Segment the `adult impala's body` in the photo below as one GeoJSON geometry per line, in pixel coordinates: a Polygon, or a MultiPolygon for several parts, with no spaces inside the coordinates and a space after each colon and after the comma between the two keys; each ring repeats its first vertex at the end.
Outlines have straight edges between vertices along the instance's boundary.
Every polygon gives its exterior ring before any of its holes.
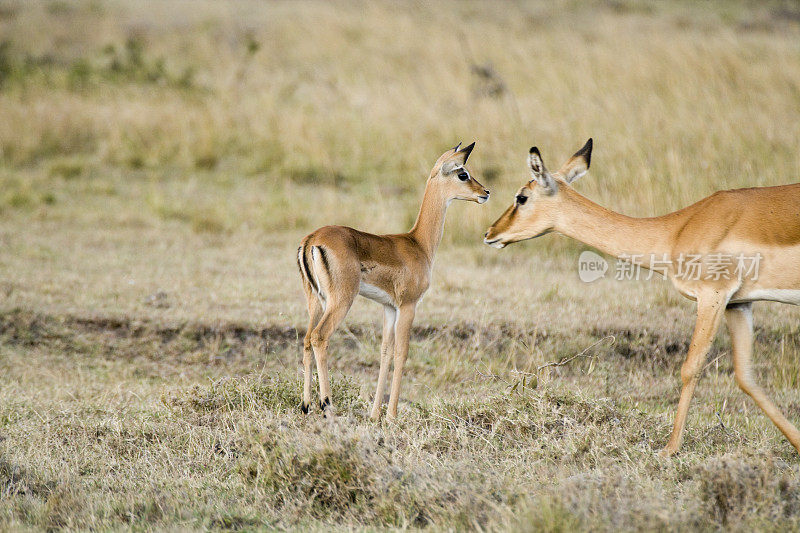
{"type": "Polygon", "coordinates": [[[349,310],[358,294],[384,305],[384,321],[380,368],[376,395],[371,413],[373,419],[379,418],[389,363],[394,353],[394,372],[388,411],[389,418],[396,417],[402,371],[407,356],[410,332],[417,304],[429,286],[434,256],[442,236],[446,210],[452,200],[466,200],[482,203],[488,200],[489,192],[470,175],[465,165],[475,143],[462,149],[457,147],[442,154],[434,166],[428,179],[421,207],[415,224],[408,233],[392,235],[375,235],[340,226],[327,226],[319,229],[304,238],[298,251],[298,265],[301,272],[310,318],[304,341],[304,385],[302,410],[307,413],[311,399],[312,354],[316,361],[320,388],[320,406],[323,411],[330,405],[330,390],[328,372],[328,343],[330,336],[349,310]]]}
{"type": "Polygon", "coordinates": [[[592,146],[591,138],[557,173],[548,172],[537,149],[532,147],[529,159],[533,179],[520,189],[511,207],[489,228],[484,239],[487,244],[500,248],[512,243],[555,231],[576,239],[616,257],[627,259],[646,268],[654,268],[653,260],[681,294],[697,301],[697,320],[689,351],[681,370],[683,384],[672,435],[663,453],[669,455],[677,451],[680,445],[690,401],[708,351],[724,314],[731,334],[736,380],[800,452],[800,432],[783,415],[753,380],[751,369],[753,334],[751,305],[762,299],[800,305],[800,184],[718,192],[686,208],[663,216],[650,218],[632,218],[605,209],[582,196],[569,185],[588,171],[592,146]],[[700,268],[689,271],[686,261],[692,261],[700,268]]]}

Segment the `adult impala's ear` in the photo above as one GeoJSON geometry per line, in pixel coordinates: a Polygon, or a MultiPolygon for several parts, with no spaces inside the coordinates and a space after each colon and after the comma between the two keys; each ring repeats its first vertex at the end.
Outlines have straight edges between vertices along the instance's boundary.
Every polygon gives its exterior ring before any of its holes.
{"type": "Polygon", "coordinates": [[[559,173],[562,174],[567,182],[571,183],[577,180],[586,174],[589,170],[593,145],[593,140],[590,138],[581,149],[576,152],[559,170],[559,173]]]}
{"type": "Polygon", "coordinates": [[[557,185],[555,181],[547,170],[537,147],[532,147],[529,152],[528,162],[533,180],[535,180],[547,193],[553,193],[557,191],[557,185]]]}

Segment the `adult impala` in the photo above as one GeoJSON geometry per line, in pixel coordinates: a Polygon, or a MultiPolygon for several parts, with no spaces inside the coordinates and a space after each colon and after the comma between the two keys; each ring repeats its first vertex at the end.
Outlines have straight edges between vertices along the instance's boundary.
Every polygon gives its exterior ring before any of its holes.
{"type": "Polygon", "coordinates": [[[800,184],[721,191],[679,211],[653,218],[633,218],[605,209],[579,194],[570,184],[588,172],[592,148],[590,140],[555,173],[548,172],[537,148],[530,148],[529,163],[532,179],[517,192],[514,202],[486,232],[484,242],[496,248],[556,231],[617,257],[654,270],[653,257],[658,263],[658,270],[666,275],[681,294],[697,302],[696,325],[687,356],[681,368],[682,389],[671,437],[662,454],[671,455],[679,449],[690,402],[708,351],[724,314],[731,336],[735,376],[740,388],[749,394],[800,453],[800,433],[753,380],[751,360],[753,340],[752,301],[764,300],[800,304],[800,190],[800,184]]]}
{"type": "Polygon", "coordinates": [[[408,233],[388,235],[376,235],[341,226],[325,226],[306,236],[298,250],[298,260],[310,318],[304,341],[304,384],[302,410],[307,414],[311,400],[312,352],[316,361],[320,390],[320,406],[323,411],[331,404],[328,370],[328,345],[331,334],[344,318],[358,294],[382,304],[384,308],[384,320],[380,367],[376,394],[371,414],[373,420],[380,417],[383,394],[390,361],[394,354],[394,371],[387,416],[396,418],[402,372],[408,350],[409,338],[417,304],[429,286],[434,257],[442,236],[446,210],[453,200],[467,200],[481,204],[487,201],[490,193],[472,177],[465,165],[475,143],[463,148],[459,145],[441,155],[436,162],[428,178],[420,210],[414,225],[408,233]]]}

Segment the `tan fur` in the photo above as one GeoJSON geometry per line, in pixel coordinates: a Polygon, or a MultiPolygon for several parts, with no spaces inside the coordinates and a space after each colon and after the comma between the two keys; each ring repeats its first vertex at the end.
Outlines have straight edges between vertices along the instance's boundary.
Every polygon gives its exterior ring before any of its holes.
{"type": "Polygon", "coordinates": [[[549,174],[541,163],[541,174],[536,173],[539,163],[538,150],[531,149],[531,168],[534,178],[517,192],[528,199],[521,206],[517,199],[488,230],[484,240],[487,244],[501,248],[511,243],[539,236],[554,231],[569,236],[616,257],[646,254],[639,266],[647,268],[650,253],[673,261],[667,269],[667,275],[680,294],[697,301],[697,316],[695,330],[686,359],[681,369],[682,389],[672,435],[663,453],[671,456],[680,446],[690,401],[709,348],[725,315],[731,335],[737,383],[760,407],[800,453],[800,432],[781,413],[751,378],[752,326],[751,303],[758,300],[767,300],[800,303],[800,198],[800,184],[772,187],[720,191],[688,207],[663,216],[650,218],[631,218],[601,207],[579,194],[564,177],[587,171],[592,147],[589,140],[587,153],[574,155],[557,173],[549,174]],[[705,258],[714,253],[761,255],[759,274],[755,280],[734,275],[734,265],[726,267],[720,279],[688,279],[679,276],[675,266],[681,254],[701,254],[705,258]]]}
{"type": "Polygon", "coordinates": [[[484,204],[490,192],[474,179],[464,166],[475,143],[462,149],[457,147],[442,154],[434,166],[428,179],[418,218],[408,234],[376,235],[341,226],[326,226],[315,231],[304,238],[298,251],[298,257],[310,318],[304,342],[304,373],[303,410],[307,412],[311,399],[311,356],[316,360],[320,389],[320,404],[323,410],[331,403],[328,372],[328,344],[331,334],[346,315],[358,293],[384,305],[384,324],[378,385],[371,415],[373,419],[379,419],[390,360],[394,357],[394,372],[388,410],[388,417],[396,418],[402,371],[407,355],[410,334],[417,304],[429,286],[434,257],[442,235],[446,210],[451,200],[466,200],[484,204]],[[466,181],[458,178],[464,171],[468,174],[466,181]]]}

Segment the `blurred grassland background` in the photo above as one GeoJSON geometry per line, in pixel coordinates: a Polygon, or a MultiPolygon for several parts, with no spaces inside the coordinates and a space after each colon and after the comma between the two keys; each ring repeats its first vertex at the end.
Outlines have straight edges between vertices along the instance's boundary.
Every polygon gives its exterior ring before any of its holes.
{"type": "MultiPolygon", "coordinates": [[[[690,339],[694,306],[662,281],[579,283],[574,263],[582,245],[554,235],[499,251],[481,245],[481,235],[527,179],[527,148],[538,145],[549,167],[556,168],[591,136],[595,141],[591,172],[575,186],[590,198],[629,215],[647,216],[682,207],[720,188],[800,182],[800,4],[788,1],[645,2],[640,0],[464,2],[0,0],[0,529],[201,530],[406,528],[559,531],[799,529],[800,469],[794,449],[733,382],[726,332],[715,343],[690,412],[684,449],[668,462],[654,455],[668,439],[679,391],[679,369],[690,339]],[[365,418],[377,374],[380,314],[374,303],[358,300],[331,345],[337,418],[300,417],[300,342],[307,319],[295,261],[298,239],[322,224],[346,224],[377,233],[404,231],[412,225],[431,165],[447,147],[475,140],[470,169],[494,194],[487,205],[452,205],[430,290],[418,311],[397,423],[372,423],[365,418]],[[580,353],[570,364],[540,368],[580,353]]],[[[756,375],[791,420],[800,421],[800,310],[761,303],[756,306],[756,375]]]]}
{"type": "Polygon", "coordinates": [[[720,188],[793,182],[800,168],[797,145],[800,110],[800,54],[796,5],[789,3],[508,2],[504,3],[233,2],[4,2],[0,18],[0,155],[2,159],[2,205],[6,216],[48,204],[38,216],[57,216],[77,201],[88,203],[79,215],[87,219],[105,216],[91,202],[118,207],[131,223],[184,222],[197,231],[306,231],[324,223],[342,222],[382,232],[400,231],[413,222],[426,175],[436,157],[450,145],[477,140],[473,169],[495,193],[491,207],[470,212],[448,227],[446,240],[472,244],[527,176],[523,159],[530,145],[538,144],[550,166],[556,167],[591,135],[596,141],[592,175],[580,185],[581,191],[604,204],[633,215],[655,214],[678,208],[720,188]]]}

